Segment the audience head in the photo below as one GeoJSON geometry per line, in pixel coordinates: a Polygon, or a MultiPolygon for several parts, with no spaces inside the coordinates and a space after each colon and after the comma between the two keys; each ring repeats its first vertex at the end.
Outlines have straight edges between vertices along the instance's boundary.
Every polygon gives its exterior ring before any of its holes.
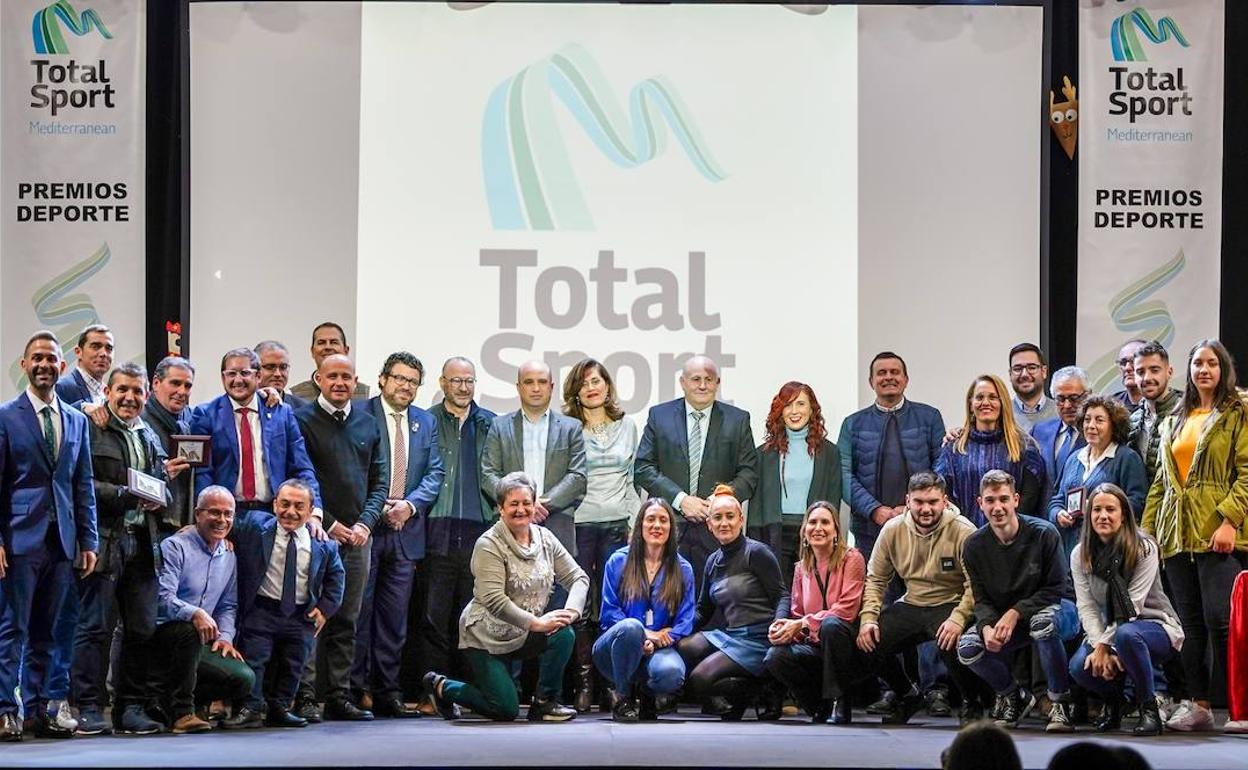
{"type": "Polygon", "coordinates": [[[1022,763],[1011,736],[1004,728],[988,720],[983,720],[971,724],[961,729],[947,749],[942,754],[942,766],[944,770],[1021,770],[1022,763]]]}
{"type": "Polygon", "coordinates": [[[283,482],[278,488],[273,505],[273,509],[279,525],[283,530],[294,531],[305,526],[311,516],[314,504],[313,488],[303,479],[292,478],[283,482]]]}
{"type": "Polygon", "coordinates": [[[1004,382],[993,374],[981,374],[973,381],[966,394],[964,430],[954,444],[955,451],[965,455],[972,429],[983,431],[1001,430],[1010,460],[1016,462],[1021,459],[1028,439],[1015,421],[1013,408],[1008,396],[1004,382]]]}
{"type": "Polygon", "coordinates": [[[32,389],[46,400],[50,397],[56,383],[66,368],[62,357],[60,343],[53,332],[45,330],[40,330],[32,335],[26,342],[20,365],[32,389]]]}
{"type": "Polygon", "coordinates": [[[504,476],[495,484],[495,500],[500,517],[511,532],[516,534],[527,529],[532,522],[536,497],[536,485],[530,477],[521,471],[515,471],[504,476]]]}
{"type": "Polygon", "coordinates": [[[520,365],[517,374],[517,389],[520,399],[522,408],[525,412],[541,415],[549,408],[553,392],[553,377],[551,367],[543,361],[537,360],[530,360],[520,365]]]}
{"type": "Polygon", "coordinates": [[[880,405],[891,406],[900,402],[908,385],[908,370],[905,361],[897,354],[891,351],[884,351],[875,355],[869,366],[868,381],[880,405]]]}
{"type": "Polygon", "coordinates": [[[948,501],[946,483],[940,475],[930,471],[922,471],[912,475],[909,480],[906,498],[906,507],[916,526],[921,530],[929,530],[937,524],[944,514],[948,501]]]}
{"type": "Polygon", "coordinates": [[[1020,400],[1027,401],[1043,395],[1048,372],[1047,361],[1042,350],[1034,343],[1021,343],[1011,348],[1008,360],[1010,381],[1014,391],[1020,400]]]}
{"type": "Polygon", "coordinates": [[[700,411],[709,407],[714,403],[721,381],[718,366],[711,358],[701,355],[694,355],[685,362],[679,380],[686,402],[693,408],[700,411]]]}
{"type": "Polygon", "coordinates": [[[272,340],[266,340],[258,343],[254,348],[259,360],[259,388],[272,388],[285,392],[289,381],[290,357],[288,349],[280,342],[272,340]]]}
{"type": "Polygon", "coordinates": [[[1052,376],[1051,389],[1058,413],[1064,425],[1078,427],[1081,408],[1091,391],[1090,379],[1084,370],[1075,366],[1069,366],[1058,369],[1052,376]]]}
{"type": "Polygon", "coordinates": [[[1192,409],[1200,408],[1203,400],[1210,400],[1215,408],[1221,407],[1230,399],[1237,396],[1237,384],[1233,359],[1226,347],[1218,339],[1204,339],[1197,343],[1189,353],[1185,388],[1180,408],[1184,419],[1192,409]]]}
{"type": "Polygon", "coordinates": [[[1128,572],[1134,569],[1138,554],[1141,535],[1136,522],[1136,518],[1125,492],[1119,487],[1110,483],[1103,483],[1092,489],[1086,497],[1084,523],[1080,538],[1082,559],[1086,568],[1091,571],[1093,554],[1098,550],[1097,544],[1109,545],[1122,550],[1124,566],[1128,572]]]}
{"type": "Polygon", "coordinates": [[[804,514],[801,528],[798,558],[807,574],[814,574],[820,555],[826,558],[830,570],[836,570],[840,565],[848,548],[844,539],[840,537],[839,526],[839,505],[822,500],[811,503],[804,514]]]}
{"type": "Polygon", "coordinates": [[[1130,414],[1124,405],[1115,398],[1102,395],[1095,395],[1088,398],[1084,403],[1079,420],[1084,437],[1088,444],[1096,449],[1098,453],[1105,450],[1112,442],[1121,446],[1126,444],[1130,428],[1130,414]]]}
{"type": "Polygon", "coordinates": [[[1014,477],[1004,470],[994,469],[985,473],[981,480],[977,503],[995,533],[1004,540],[1012,538],[1017,526],[1017,508],[1020,501],[1014,477]]]}
{"type": "Polygon", "coordinates": [[[258,387],[258,373],[259,359],[255,352],[248,348],[237,348],[226,353],[221,360],[222,383],[227,394],[236,402],[246,405],[251,401],[258,387]]]}
{"type": "Polygon", "coordinates": [[[102,324],[92,324],[81,332],[73,352],[80,367],[94,378],[101,381],[113,365],[114,355],[114,337],[109,327],[102,324]]]}
{"type": "Polygon", "coordinates": [[[382,398],[393,409],[397,411],[406,410],[415,399],[424,377],[424,368],[422,362],[414,355],[406,351],[399,351],[389,355],[383,365],[379,378],[379,386],[382,398]]]}
{"type": "Polygon", "coordinates": [[[314,327],[310,351],[314,361],[318,367],[323,359],[330,355],[349,355],[350,350],[343,327],[336,323],[329,320],[314,327]]]}
{"type": "Polygon", "coordinates": [[[1121,348],[1116,362],[1119,368],[1123,386],[1129,392],[1138,389],[1138,384],[1134,369],[1134,358],[1138,353],[1139,349],[1150,343],[1146,340],[1135,338],[1125,343],[1121,348]]]}
{"type": "Polygon", "coordinates": [[[138,419],[147,401],[148,394],[147,389],[148,380],[146,369],[138,363],[127,362],[113,369],[109,374],[104,389],[104,393],[109,408],[116,417],[128,424],[138,419]]]}
{"type": "Polygon", "coordinates": [[[709,514],[706,524],[715,538],[722,546],[734,542],[741,534],[745,523],[743,508],[730,485],[721,483],[714,488],[709,499],[709,514]]]}
{"type": "Polygon", "coordinates": [[[593,358],[586,358],[574,365],[565,378],[562,392],[564,413],[585,423],[585,410],[602,408],[608,420],[619,420],[625,415],[618,403],[618,397],[612,377],[602,364],[593,358]]]}
{"type": "Polygon", "coordinates": [[[475,366],[469,359],[456,356],[448,359],[443,365],[439,379],[439,385],[444,395],[444,400],[453,406],[457,411],[467,410],[475,397],[475,366]]]}
{"type": "Polygon", "coordinates": [[[193,365],[187,359],[177,356],[166,356],[157,365],[153,373],[151,395],[163,408],[176,416],[180,414],[189,404],[195,373],[193,365]]]}
{"type": "Polygon", "coordinates": [[[1150,765],[1140,753],[1134,749],[1126,746],[1114,746],[1088,741],[1082,741],[1066,745],[1054,754],[1048,765],[1048,770],[1086,770],[1091,767],[1100,770],[1149,770],[1150,765]]]}
{"type": "Polygon", "coordinates": [[[808,428],[804,441],[807,450],[811,456],[815,456],[822,450],[827,431],[825,422],[819,402],[809,385],[796,381],[791,381],[784,384],[772,400],[765,424],[764,449],[773,449],[783,456],[790,451],[788,431],[800,431],[808,428]]]}
{"type": "Polygon", "coordinates": [[[322,396],[334,407],[343,408],[349,403],[356,387],[355,365],[346,355],[332,354],[321,360],[314,375],[314,380],[320,390],[322,396]]]}
{"type": "Polygon", "coordinates": [[[648,598],[651,580],[647,579],[645,561],[648,552],[655,549],[660,555],[660,570],[664,576],[659,600],[673,614],[677,611],[684,595],[684,577],[680,569],[677,553],[677,519],[674,509],[665,499],[652,497],[642,503],[633,524],[628,553],[617,590],[624,601],[648,598]]]}
{"type": "Polygon", "coordinates": [[[1150,401],[1155,401],[1164,397],[1168,391],[1173,372],[1168,352],[1162,344],[1153,340],[1136,350],[1134,361],[1135,378],[1143,396],[1150,401]]]}
{"type": "Polygon", "coordinates": [[[213,549],[218,543],[226,538],[232,528],[235,511],[235,500],[231,492],[223,486],[211,485],[201,491],[196,499],[195,512],[195,526],[202,539],[213,549]]]}

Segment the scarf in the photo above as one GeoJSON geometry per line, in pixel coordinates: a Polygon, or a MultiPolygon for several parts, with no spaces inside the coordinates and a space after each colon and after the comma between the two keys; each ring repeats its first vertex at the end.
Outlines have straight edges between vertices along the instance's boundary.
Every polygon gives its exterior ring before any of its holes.
{"type": "Polygon", "coordinates": [[[1093,574],[1105,581],[1107,587],[1104,612],[1108,624],[1117,624],[1129,622],[1136,616],[1134,604],[1130,598],[1128,587],[1129,580],[1125,572],[1123,553],[1120,547],[1103,545],[1098,539],[1094,545],[1092,566],[1093,574]]]}

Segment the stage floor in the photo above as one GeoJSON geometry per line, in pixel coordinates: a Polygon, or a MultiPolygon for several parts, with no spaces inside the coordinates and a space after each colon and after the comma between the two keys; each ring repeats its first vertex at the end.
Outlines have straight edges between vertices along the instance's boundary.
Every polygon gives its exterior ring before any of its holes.
{"type": "MultiPolygon", "coordinates": [[[[814,726],[795,717],[772,723],[728,723],[692,714],[666,716],[657,724],[615,725],[608,716],[594,713],[565,724],[493,723],[472,719],[452,723],[430,718],[353,723],[330,722],[300,730],[269,729],[185,736],[99,737],[0,745],[0,766],[8,768],[77,767],[328,767],[532,766],[553,767],[804,767],[939,768],[941,752],[954,738],[956,722],[919,716],[905,727],[880,727],[878,717],[855,714],[862,722],[849,727],[814,726]]],[[[1248,736],[1209,734],[1194,736],[1171,733],[1159,738],[1135,738],[1125,735],[1095,739],[1132,746],[1143,753],[1156,770],[1248,768],[1248,736]]],[[[1030,720],[1013,733],[1026,768],[1044,768],[1053,754],[1072,740],[1093,739],[1091,732],[1059,737],[1045,735],[1041,722],[1030,720]]]]}

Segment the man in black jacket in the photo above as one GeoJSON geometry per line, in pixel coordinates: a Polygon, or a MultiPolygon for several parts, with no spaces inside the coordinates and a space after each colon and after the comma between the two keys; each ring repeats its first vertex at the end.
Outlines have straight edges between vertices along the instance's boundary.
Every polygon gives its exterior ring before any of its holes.
{"type": "Polygon", "coordinates": [[[346,573],[345,590],[341,608],[326,624],[318,646],[308,658],[295,708],[297,715],[314,722],[321,719],[315,696],[317,658],[323,660],[327,717],[353,721],[373,719],[372,712],[358,708],[350,699],[350,676],[354,657],[355,629],[370,568],[370,537],[384,513],[390,472],[381,449],[382,438],[375,418],[364,404],[356,405],[350,401],[357,385],[354,363],[344,355],[330,355],[322,360],[314,377],[321,391],[316,401],[295,412],[321,490],[324,532],[339,543],[340,554],[346,573]]]}
{"type": "MultiPolygon", "coordinates": [[[[131,469],[164,481],[166,455],[156,436],[139,417],[148,399],[146,370],[138,364],[125,363],[110,372],[104,390],[109,419],[105,426],[90,425],[92,459],[100,541],[99,568],[79,583],[80,617],[76,633],[72,680],[75,702],[80,711],[79,732],[94,735],[108,729],[102,717],[108,643],[114,631],[109,621],[115,599],[122,628],[122,641],[112,725],[117,733],[144,734],[159,732],[162,726],[147,712],[152,700],[146,672],[151,657],[150,640],[157,624],[157,564],[153,555],[161,540],[176,529],[162,515],[169,501],[167,488],[163,504],[139,495],[131,488],[128,476],[131,469]]],[[[182,468],[171,473],[183,477],[182,468]]]]}
{"type": "Polygon", "coordinates": [[[144,421],[155,435],[169,459],[165,467],[174,477],[167,482],[172,501],[161,513],[163,520],[172,526],[179,527],[194,523],[193,502],[190,498],[192,474],[185,471],[190,467],[186,459],[173,456],[172,435],[188,434],[190,417],[189,401],[195,375],[195,368],[187,359],[176,356],[167,356],[159,362],[153,373],[151,390],[142,414],[144,421]]]}

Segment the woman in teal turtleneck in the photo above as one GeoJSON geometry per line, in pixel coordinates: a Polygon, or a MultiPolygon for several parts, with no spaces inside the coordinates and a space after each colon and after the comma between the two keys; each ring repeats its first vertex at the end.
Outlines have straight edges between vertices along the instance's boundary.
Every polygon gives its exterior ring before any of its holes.
{"type": "Polygon", "coordinates": [[[814,501],[825,500],[839,507],[842,497],[842,481],[839,450],[827,437],[827,430],[818,400],[810,387],[801,382],[791,381],[784,385],[773,399],[766,422],[764,443],[760,447],[760,477],[757,489],[749,504],[747,519],[749,536],[769,545],[779,560],[786,587],[791,579],[799,545],[802,520],[807,507],[814,501]]]}

